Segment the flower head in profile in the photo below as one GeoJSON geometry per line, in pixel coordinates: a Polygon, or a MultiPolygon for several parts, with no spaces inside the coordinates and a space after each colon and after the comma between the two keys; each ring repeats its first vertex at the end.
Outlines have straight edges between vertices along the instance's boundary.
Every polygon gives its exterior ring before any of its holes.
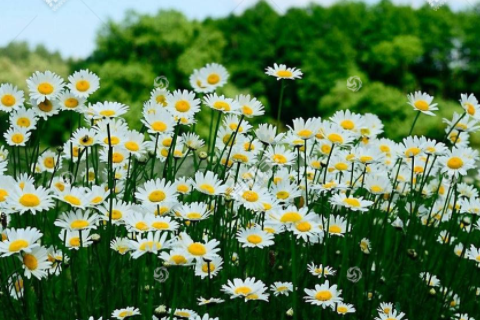
{"type": "Polygon", "coordinates": [[[337,285],[330,286],[328,279],[324,284],[320,285],[315,285],[315,289],[306,289],[304,290],[307,295],[304,297],[306,301],[314,305],[318,305],[325,309],[327,307],[332,307],[336,304],[342,302],[343,300],[340,295],[342,291],[337,289],[337,285]]]}
{"type": "Polygon", "coordinates": [[[266,74],[277,78],[277,80],[284,79],[294,80],[297,79],[301,79],[303,74],[299,69],[295,68],[290,68],[283,64],[279,65],[275,63],[273,67],[267,67],[266,70],[266,74]]]}

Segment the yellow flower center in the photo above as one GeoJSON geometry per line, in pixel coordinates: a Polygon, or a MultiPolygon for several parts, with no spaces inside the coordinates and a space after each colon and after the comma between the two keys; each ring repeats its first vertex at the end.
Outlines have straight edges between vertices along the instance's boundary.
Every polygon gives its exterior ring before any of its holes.
{"type": "Polygon", "coordinates": [[[331,225],[330,227],[329,225],[329,233],[340,234],[342,230],[340,227],[340,226],[335,225],[331,225]]]}
{"type": "Polygon", "coordinates": [[[38,267],[38,261],[36,257],[34,255],[30,254],[25,254],[23,257],[23,262],[26,267],[30,270],[36,270],[38,267]]]}
{"type": "Polygon", "coordinates": [[[21,239],[18,240],[12,241],[9,246],[9,252],[17,252],[22,250],[28,247],[30,243],[25,240],[21,239]]]}
{"type": "Polygon", "coordinates": [[[354,198],[347,198],[342,201],[350,206],[355,207],[360,207],[360,201],[354,198]]]}
{"type": "Polygon", "coordinates": [[[80,245],[80,238],[78,237],[72,237],[69,242],[70,246],[73,247],[79,247],[80,245]]]}
{"type": "Polygon", "coordinates": [[[475,107],[470,103],[465,103],[466,110],[468,114],[472,116],[475,115],[476,111],[475,107]]]}
{"type": "Polygon", "coordinates": [[[16,100],[14,96],[10,94],[6,94],[2,97],[1,101],[3,106],[10,107],[11,107],[16,104],[16,100]]]}
{"type": "Polygon", "coordinates": [[[254,202],[258,201],[259,197],[257,193],[253,191],[248,190],[244,192],[242,197],[247,201],[250,202],[254,202]]]}
{"type": "Polygon", "coordinates": [[[454,170],[462,168],[464,163],[462,159],[458,157],[452,157],[447,161],[447,165],[450,169],[454,169],[454,170]]]}
{"type": "MultiPolygon", "coordinates": [[[[110,136],[110,143],[112,146],[117,145],[120,141],[120,139],[118,137],[114,136],[110,136]]],[[[105,145],[106,144],[109,144],[108,137],[108,135],[104,140],[105,145]]]]}
{"type": "Polygon", "coordinates": [[[31,123],[30,119],[26,117],[21,117],[17,119],[17,126],[22,127],[26,127],[26,128],[30,127],[31,123]]]}
{"type": "Polygon", "coordinates": [[[161,106],[165,106],[167,105],[166,98],[164,95],[158,95],[155,100],[156,100],[157,103],[163,105],[161,106]]]}
{"type": "Polygon", "coordinates": [[[161,247],[161,243],[152,241],[145,241],[139,246],[139,250],[144,251],[149,250],[153,250],[155,249],[160,250],[162,246],[161,247]]]}
{"type": "Polygon", "coordinates": [[[49,169],[53,169],[55,165],[55,161],[53,157],[48,157],[44,159],[44,166],[49,169]]]}
{"type": "Polygon", "coordinates": [[[113,209],[111,213],[111,216],[113,220],[117,220],[121,219],[123,215],[121,211],[119,210],[113,209]]]}
{"type": "Polygon", "coordinates": [[[342,314],[346,314],[348,312],[348,308],[344,306],[340,306],[337,308],[337,312],[341,313],[342,314]]]}
{"type": "Polygon", "coordinates": [[[124,156],[120,153],[117,152],[113,153],[112,158],[113,163],[120,163],[124,160],[124,156]]]}
{"type": "Polygon", "coordinates": [[[215,189],[212,185],[208,184],[202,184],[200,187],[201,190],[205,192],[210,194],[214,194],[215,193],[215,189]]]}
{"type": "Polygon", "coordinates": [[[152,191],[149,195],[148,199],[152,202],[161,202],[166,199],[166,195],[163,191],[159,190],[152,191]]]}
{"type": "Polygon", "coordinates": [[[23,195],[22,195],[19,200],[20,204],[21,204],[26,207],[35,207],[39,205],[40,204],[40,200],[38,196],[34,194],[27,193],[23,195]]]}
{"type": "Polygon", "coordinates": [[[213,107],[218,110],[229,111],[231,110],[230,106],[227,102],[223,101],[218,101],[213,104],[213,107]]]}
{"type": "Polygon", "coordinates": [[[351,130],[355,128],[355,125],[353,121],[346,119],[348,120],[344,120],[340,123],[341,127],[345,129],[346,130],[351,130]]]}
{"type": "Polygon", "coordinates": [[[78,107],[79,103],[77,99],[73,98],[69,98],[64,101],[65,108],[66,107],[70,109],[73,109],[77,107],[78,107]]]}
{"type": "Polygon", "coordinates": [[[312,228],[311,224],[309,222],[305,221],[301,222],[296,224],[297,231],[298,230],[301,232],[307,232],[311,230],[312,228]]]}
{"type": "Polygon", "coordinates": [[[192,213],[189,213],[186,215],[188,219],[193,219],[191,220],[198,219],[199,219],[203,216],[199,213],[195,212],[190,212],[192,213]]]}
{"type": "Polygon", "coordinates": [[[285,191],[278,191],[276,195],[277,199],[285,200],[285,199],[289,198],[290,195],[289,192],[285,191]]]}
{"type": "Polygon", "coordinates": [[[333,167],[339,171],[343,171],[348,170],[348,165],[345,163],[338,163],[333,167]]]}
{"type": "Polygon", "coordinates": [[[83,229],[89,226],[90,224],[87,220],[79,219],[80,220],[76,220],[71,223],[70,226],[73,229],[83,229]]]}
{"type": "Polygon", "coordinates": [[[149,229],[148,225],[144,222],[140,221],[142,222],[139,222],[135,224],[135,228],[138,230],[145,231],[149,229]]]}
{"type": "Polygon", "coordinates": [[[358,159],[363,163],[368,163],[372,161],[373,161],[373,157],[369,156],[362,156],[358,159]]]}
{"type": "Polygon", "coordinates": [[[48,95],[54,92],[54,87],[49,83],[43,82],[45,83],[41,83],[38,87],[38,91],[43,95],[48,95]]]}
{"type": "Polygon", "coordinates": [[[130,311],[123,311],[119,313],[118,316],[122,318],[126,318],[125,317],[133,315],[134,314],[130,311]]]}
{"type": "Polygon", "coordinates": [[[378,193],[383,191],[383,188],[381,186],[375,185],[373,186],[371,186],[370,190],[375,193],[378,193]]]}
{"type": "Polygon", "coordinates": [[[45,112],[49,112],[53,110],[53,103],[49,100],[48,99],[38,104],[38,108],[42,111],[45,112]]]}
{"type": "Polygon", "coordinates": [[[248,116],[253,114],[253,109],[246,105],[242,107],[242,112],[243,114],[248,116]]]}
{"type": "Polygon", "coordinates": [[[199,243],[192,243],[188,248],[189,253],[195,256],[202,256],[206,254],[207,252],[206,248],[203,244],[199,243]]]}
{"type": "Polygon", "coordinates": [[[298,222],[302,220],[302,216],[297,212],[288,212],[284,214],[283,214],[280,220],[281,222],[286,223],[293,223],[298,222]]]}
{"type": "Polygon", "coordinates": [[[184,113],[189,111],[191,107],[189,102],[185,100],[178,100],[175,105],[175,109],[179,112],[180,112],[184,113]]]}
{"type": "Polygon", "coordinates": [[[170,258],[176,265],[180,265],[185,264],[187,263],[187,259],[182,255],[174,255],[170,258]]]}
{"type": "Polygon", "coordinates": [[[1,202],[5,201],[7,196],[8,196],[8,192],[4,189],[0,189],[0,202],[1,202]]]}
{"type": "Polygon", "coordinates": [[[321,290],[316,293],[315,298],[320,301],[327,301],[331,300],[333,296],[331,292],[328,290],[321,290]]]}
{"type": "Polygon", "coordinates": [[[169,224],[165,222],[154,222],[153,224],[152,222],[152,227],[159,230],[164,230],[169,228],[169,224]]]}
{"type": "Polygon", "coordinates": [[[333,143],[337,143],[342,144],[343,142],[344,141],[342,136],[338,134],[334,133],[327,135],[328,140],[333,143]]]}
{"type": "Polygon", "coordinates": [[[305,139],[306,138],[312,137],[313,133],[312,131],[307,129],[304,129],[302,130],[297,133],[300,137],[305,139]]]}
{"type": "Polygon", "coordinates": [[[405,155],[408,157],[413,157],[417,155],[421,152],[421,149],[417,147],[412,147],[410,148],[405,151],[405,155]]]}
{"type": "Polygon", "coordinates": [[[262,237],[261,237],[258,235],[250,235],[247,237],[247,241],[253,244],[258,244],[262,242],[262,237]]]}
{"type": "Polygon", "coordinates": [[[280,77],[287,78],[291,78],[293,75],[294,74],[290,71],[288,70],[281,70],[277,71],[277,76],[280,77]]]}
{"type": "Polygon", "coordinates": [[[83,203],[81,201],[78,197],[71,195],[66,195],[65,197],[64,195],[64,200],[68,203],[72,205],[79,206],[83,203]]]}
{"type": "Polygon", "coordinates": [[[213,73],[208,76],[207,81],[210,85],[214,85],[220,82],[220,76],[217,74],[213,73]]]}
{"type": "Polygon", "coordinates": [[[91,200],[92,205],[93,204],[97,204],[103,201],[103,197],[99,196],[96,197],[91,200]]]}
{"type": "Polygon", "coordinates": [[[24,138],[23,134],[20,133],[16,133],[12,135],[11,140],[13,143],[17,144],[21,144],[24,140],[24,138]]]}
{"type": "Polygon", "coordinates": [[[183,193],[187,193],[189,190],[189,186],[187,185],[178,185],[177,187],[177,191],[183,193]]]}
{"type": "Polygon", "coordinates": [[[90,88],[90,83],[86,80],[81,80],[76,83],[76,89],[81,92],[85,92],[89,90],[90,88]]]}
{"type": "Polygon", "coordinates": [[[208,273],[210,270],[210,273],[214,271],[216,268],[214,264],[212,263],[210,263],[210,267],[207,263],[202,265],[202,270],[204,273],[208,273]]]}
{"type": "Polygon", "coordinates": [[[100,113],[100,115],[107,117],[111,117],[115,115],[117,113],[113,110],[102,110],[100,113]]]}
{"type": "Polygon", "coordinates": [[[421,111],[428,111],[429,109],[429,105],[426,101],[422,100],[419,100],[414,103],[415,108],[421,111]]]}
{"type": "Polygon", "coordinates": [[[234,292],[236,293],[234,294],[240,295],[238,294],[243,295],[247,295],[251,293],[252,291],[252,289],[248,287],[244,286],[236,288],[234,292]]]}
{"type": "Polygon", "coordinates": [[[163,132],[167,129],[167,125],[163,122],[161,121],[156,121],[151,124],[153,130],[157,132],[163,132]]]}
{"type": "Polygon", "coordinates": [[[276,163],[281,164],[285,164],[287,162],[287,158],[283,155],[279,154],[276,154],[272,156],[272,160],[276,163]]]}
{"type": "Polygon", "coordinates": [[[133,151],[134,152],[139,150],[139,146],[136,142],[132,141],[129,141],[125,143],[125,148],[129,150],[129,151],[133,151]]]}

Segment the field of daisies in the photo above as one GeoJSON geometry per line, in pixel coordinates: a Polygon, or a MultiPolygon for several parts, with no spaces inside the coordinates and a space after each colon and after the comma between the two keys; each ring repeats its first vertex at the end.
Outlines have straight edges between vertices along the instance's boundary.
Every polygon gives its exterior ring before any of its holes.
{"type": "MultiPolygon", "coordinates": [[[[229,75],[225,67],[214,63],[194,71],[190,78],[191,89],[171,91],[161,85],[154,88],[142,112],[119,102],[88,103],[89,96],[101,86],[100,78],[88,70],[77,71],[66,80],[51,72],[36,72],[27,80],[28,94],[11,84],[0,84],[0,111],[10,115],[0,149],[0,319],[192,319],[196,320],[333,319],[369,319],[382,320],[453,319],[470,320],[480,318],[480,199],[471,174],[476,175],[479,153],[469,146],[469,136],[479,130],[480,106],[474,95],[463,94],[452,119],[444,119],[445,131],[442,142],[415,135],[415,125],[439,109],[431,95],[417,91],[404,99],[412,108],[411,134],[397,143],[383,136],[383,124],[376,115],[337,111],[332,117],[298,118],[286,123],[251,125],[252,118],[264,115],[263,103],[246,94],[228,98],[215,92],[227,83],[229,75]],[[70,138],[61,146],[45,146],[41,136],[62,112],[70,115],[70,138]],[[199,111],[209,115],[209,135],[202,138],[196,132],[199,111]],[[122,117],[128,112],[141,116],[141,127],[131,128],[122,117]]],[[[265,82],[278,80],[279,105],[276,109],[280,120],[285,85],[302,79],[302,71],[282,65],[266,68],[265,82]]]]}

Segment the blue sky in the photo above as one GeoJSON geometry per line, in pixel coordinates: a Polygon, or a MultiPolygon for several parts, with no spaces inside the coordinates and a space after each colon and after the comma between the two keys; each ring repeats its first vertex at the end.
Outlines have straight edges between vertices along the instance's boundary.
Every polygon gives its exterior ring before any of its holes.
{"type": "MultiPolygon", "coordinates": [[[[32,44],[43,44],[51,50],[59,50],[63,56],[86,57],[91,53],[95,45],[95,36],[102,24],[109,19],[121,20],[126,10],[131,9],[144,13],[154,13],[161,9],[176,9],[183,12],[187,17],[198,19],[223,16],[233,13],[238,14],[259,0],[106,0],[0,0],[0,10],[2,17],[0,23],[0,46],[4,46],[13,41],[27,41],[32,44]],[[46,2],[58,3],[65,1],[56,11],[52,10],[46,2]]],[[[335,0],[267,0],[277,11],[282,12],[293,6],[304,6],[310,2],[329,5],[335,0]]],[[[480,0],[447,0],[448,4],[456,10],[467,9],[480,0]]],[[[396,3],[417,7],[425,4],[427,0],[395,0],[396,3]]],[[[376,0],[367,0],[363,2],[372,3],[376,0]]]]}

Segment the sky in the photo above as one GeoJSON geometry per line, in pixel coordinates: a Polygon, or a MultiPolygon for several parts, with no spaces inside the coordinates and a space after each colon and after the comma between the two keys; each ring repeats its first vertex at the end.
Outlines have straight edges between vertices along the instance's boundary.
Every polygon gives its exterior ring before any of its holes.
{"type": "MultiPolygon", "coordinates": [[[[181,11],[188,17],[194,19],[203,19],[207,17],[220,17],[232,14],[239,14],[259,0],[116,0],[0,0],[0,10],[1,14],[0,27],[0,47],[5,46],[14,41],[26,41],[32,45],[42,44],[52,51],[58,51],[65,57],[83,58],[88,56],[94,49],[96,34],[103,24],[110,19],[117,21],[122,20],[127,10],[132,9],[141,13],[155,13],[161,9],[175,9],[181,11]]],[[[266,0],[279,12],[283,12],[290,7],[301,7],[313,2],[325,5],[331,5],[336,0],[266,0]]],[[[446,0],[447,4],[455,10],[466,10],[479,0],[446,0]]],[[[427,0],[394,0],[395,3],[417,7],[425,4],[427,0]]],[[[378,0],[364,0],[368,3],[374,3],[378,0]]]]}

